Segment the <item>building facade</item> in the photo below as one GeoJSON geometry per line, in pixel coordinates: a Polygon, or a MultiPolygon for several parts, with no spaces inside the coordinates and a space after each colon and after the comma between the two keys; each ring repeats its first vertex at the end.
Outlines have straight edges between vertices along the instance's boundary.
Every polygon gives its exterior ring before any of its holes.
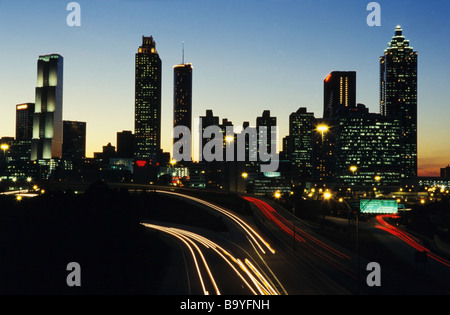
{"type": "Polygon", "coordinates": [[[385,187],[397,187],[400,183],[400,169],[399,167],[401,159],[400,152],[400,121],[397,119],[392,119],[379,114],[369,113],[368,109],[362,104],[358,104],[358,106],[339,117],[339,124],[335,131],[336,137],[335,175],[337,183],[341,186],[362,188],[382,186],[385,187]]]}
{"type": "Polygon", "coordinates": [[[289,117],[289,134],[286,146],[287,148],[287,158],[291,161],[293,177],[299,179],[311,180],[313,171],[313,133],[316,125],[315,120],[314,113],[307,112],[307,109],[300,107],[297,111],[292,113],[289,117]]]}
{"type": "Polygon", "coordinates": [[[356,106],[356,71],[333,71],[324,79],[324,111],[323,118],[327,119],[335,117],[339,115],[339,112],[347,108],[356,106]]]}
{"type": "Polygon", "coordinates": [[[63,132],[63,122],[62,118],[63,106],[63,58],[60,54],[39,55],[38,64],[37,82],[35,104],[35,110],[33,124],[33,137],[31,147],[31,160],[48,160],[54,158],[61,158],[62,154],[63,132]]]}
{"type": "Polygon", "coordinates": [[[391,41],[380,58],[380,111],[382,115],[400,120],[400,135],[401,145],[400,149],[401,157],[401,176],[402,180],[409,180],[417,177],[417,70],[418,54],[410,45],[403,35],[401,26],[397,26],[395,33],[391,41]]]}
{"type": "Polygon", "coordinates": [[[80,161],[84,159],[86,154],[86,122],[70,121],[63,121],[63,153],[62,157],[66,160],[76,161],[80,161]]]}
{"type": "Polygon", "coordinates": [[[156,162],[161,153],[161,100],[162,62],[156,50],[156,44],[152,37],[147,37],[143,36],[142,43],[135,56],[135,138],[136,142],[135,151],[135,158],[145,160],[151,159],[156,162]]]}

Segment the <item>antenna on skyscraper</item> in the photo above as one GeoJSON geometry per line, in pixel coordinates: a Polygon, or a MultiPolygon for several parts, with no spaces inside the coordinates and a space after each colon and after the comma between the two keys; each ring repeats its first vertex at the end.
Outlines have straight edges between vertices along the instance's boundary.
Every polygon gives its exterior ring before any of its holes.
{"type": "Polygon", "coordinates": [[[182,64],[184,64],[184,40],[182,43],[182,64]]]}

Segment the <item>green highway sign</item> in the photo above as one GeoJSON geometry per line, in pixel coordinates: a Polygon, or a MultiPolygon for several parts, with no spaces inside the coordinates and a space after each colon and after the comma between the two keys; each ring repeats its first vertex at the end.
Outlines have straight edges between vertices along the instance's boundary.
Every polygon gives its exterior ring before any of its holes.
{"type": "Polygon", "coordinates": [[[360,202],[360,212],[362,213],[385,214],[394,214],[398,213],[398,204],[396,200],[384,199],[361,199],[360,202]]]}

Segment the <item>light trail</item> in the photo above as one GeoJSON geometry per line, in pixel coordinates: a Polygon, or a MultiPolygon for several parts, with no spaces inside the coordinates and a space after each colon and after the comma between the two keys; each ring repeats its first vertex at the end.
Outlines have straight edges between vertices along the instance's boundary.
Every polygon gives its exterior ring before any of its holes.
{"type": "Polygon", "coordinates": [[[244,260],[249,267],[248,269],[241,260],[235,257],[228,251],[216,243],[198,234],[185,230],[172,227],[168,227],[146,223],[141,223],[143,226],[161,231],[173,236],[180,240],[188,247],[193,258],[196,269],[202,288],[204,294],[208,295],[210,291],[207,290],[201,268],[198,263],[197,255],[201,256],[201,260],[216,294],[220,295],[221,293],[214,276],[206,261],[205,255],[200,248],[195,242],[199,243],[207,249],[213,250],[216,253],[229,265],[234,274],[236,274],[243,282],[250,291],[255,295],[261,294],[262,295],[277,295],[279,294],[273,287],[268,279],[264,277],[261,273],[247,258],[244,260]],[[243,272],[239,272],[240,268],[243,272]]]}
{"type": "Polygon", "coordinates": [[[354,270],[341,262],[337,259],[347,260],[351,259],[350,257],[319,240],[296,226],[295,229],[293,224],[281,215],[267,203],[259,199],[251,197],[242,197],[252,203],[270,220],[291,237],[295,237],[296,242],[314,254],[343,272],[352,278],[357,279],[354,270]]]}
{"type": "Polygon", "coordinates": [[[192,200],[196,202],[204,205],[221,213],[225,215],[236,223],[250,238],[263,254],[267,252],[263,249],[265,248],[273,254],[275,253],[275,250],[270,246],[268,242],[264,240],[262,236],[258,233],[248,224],[243,220],[236,215],[229,211],[223,208],[211,203],[195,197],[178,193],[160,190],[156,190],[156,192],[161,193],[178,196],[192,200]]]}
{"type": "Polygon", "coordinates": [[[426,252],[429,257],[445,265],[446,266],[450,267],[450,261],[447,260],[433,253],[427,248],[419,244],[417,240],[413,236],[392,225],[385,221],[385,218],[393,218],[398,217],[389,213],[384,215],[380,215],[376,216],[377,221],[382,225],[376,225],[375,227],[390,233],[395,236],[399,238],[412,247],[419,251],[426,252]]]}

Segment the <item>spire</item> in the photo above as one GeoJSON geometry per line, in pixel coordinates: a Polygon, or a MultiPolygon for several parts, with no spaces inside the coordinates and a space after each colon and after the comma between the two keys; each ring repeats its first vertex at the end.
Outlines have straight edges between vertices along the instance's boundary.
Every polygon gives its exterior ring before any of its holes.
{"type": "Polygon", "coordinates": [[[184,64],[184,40],[182,43],[182,64],[184,64]]]}
{"type": "Polygon", "coordinates": [[[402,29],[400,25],[397,25],[395,32],[395,35],[398,36],[402,36],[402,29]]]}

